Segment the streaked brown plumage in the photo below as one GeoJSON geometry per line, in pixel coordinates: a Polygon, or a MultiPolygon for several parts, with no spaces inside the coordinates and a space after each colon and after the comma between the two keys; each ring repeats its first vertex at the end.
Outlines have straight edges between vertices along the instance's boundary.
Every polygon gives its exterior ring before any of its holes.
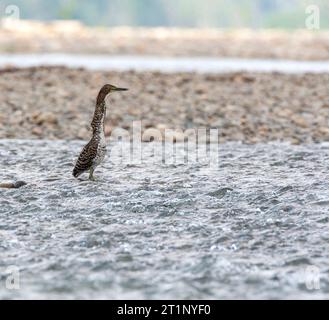
{"type": "Polygon", "coordinates": [[[97,97],[95,110],[93,118],[91,125],[93,132],[92,138],[86,146],[85,146],[80,154],[73,171],[73,176],[77,178],[78,177],[85,172],[89,171],[89,179],[94,180],[93,174],[96,167],[101,164],[104,159],[106,152],[106,145],[104,128],[104,124],[106,113],[106,106],[105,99],[108,94],[115,91],[124,91],[129,90],[124,88],[118,88],[109,84],[107,84],[102,87],[97,97]]]}

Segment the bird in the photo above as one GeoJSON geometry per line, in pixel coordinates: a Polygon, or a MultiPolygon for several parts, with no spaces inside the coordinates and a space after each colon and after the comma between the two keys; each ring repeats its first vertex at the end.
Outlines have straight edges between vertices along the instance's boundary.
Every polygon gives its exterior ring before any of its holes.
{"type": "Polygon", "coordinates": [[[105,157],[106,153],[106,147],[105,132],[104,123],[106,115],[106,105],[105,98],[110,94],[114,92],[125,91],[129,90],[126,88],[122,88],[109,84],[105,84],[99,92],[96,100],[96,104],[91,126],[93,132],[90,140],[87,145],[85,145],[80,154],[76,162],[75,166],[73,170],[73,176],[77,178],[84,173],[89,171],[89,180],[95,181],[94,174],[96,167],[100,165],[103,161],[105,157]]]}

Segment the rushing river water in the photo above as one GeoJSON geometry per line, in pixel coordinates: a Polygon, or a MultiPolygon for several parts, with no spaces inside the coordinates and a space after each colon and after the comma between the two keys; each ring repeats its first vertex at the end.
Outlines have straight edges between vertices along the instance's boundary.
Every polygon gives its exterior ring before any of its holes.
{"type": "Polygon", "coordinates": [[[256,72],[304,73],[309,72],[316,73],[329,72],[329,61],[297,61],[283,60],[243,59],[223,59],[207,57],[192,58],[190,57],[167,57],[145,56],[122,56],[100,55],[57,54],[12,54],[8,55],[0,54],[0,67],[10,66],[24,67],[39,66],[43,65],[48,66],[61,65],[69,67],[82,67],[93,70],[108,70],[125,71],[129,70],[142,71],[183,72],[199,72],[216,73],[245,71],[256,72]]]}
{"type": "MultiPolygon", "coordinates": [[[[71,175],[74,159],[82,147],[82,142],[48,141],[0,140],[0,180],[24,180],[29,184],[18,189],[0,189],[0,298],[178,298],[258,298],[262,299],[273,298],[329,298],[329,145],[290,146],[286,144],[244,145],[234,143],[221,145],[219,149],[219,166],[210,168],[204,161],[189,160],[189,163],[167,164],[155,161],[150,148],[160,148],[159,144],[143,144],[143,164],[119,164],[119,154],[109,157],[102,167],[95,172],[96,182],[75,180],[71,175]],[[9,266],[15,266],[19,272],[19,291],[6,288],[9,266]]],[[[176,153],[184,152],[183,144],[176,144],[176,153]]]]}

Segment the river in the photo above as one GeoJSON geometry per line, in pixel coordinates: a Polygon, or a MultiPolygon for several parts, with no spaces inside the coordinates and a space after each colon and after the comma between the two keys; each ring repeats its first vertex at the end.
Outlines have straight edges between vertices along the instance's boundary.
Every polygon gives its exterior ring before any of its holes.
{"type": "MultiPolygon", "coordinates": [[[[329,210],[329,144],[296,146],[280,143],[249,145],[230,143],[220,145],[218,153],[218,167],[209,167],[206,159],[194,158],[184,163],[167,163],[156,161],[151,151],[162,147],[158,143],[143,144],[143,158],[140,164],[120,163],[120,153],[109,156],[102,167],[95,171],[96,182],[88,182],[85,175],[80,182],[71,176],[75,158],[84,143],[74,141],[0,140],[1,180],[24,180],[29,184],[19,189],[0,189],[1,206],[0,211],[0,299],[27,298],[86,298],[139,299],[143,298],[162,299],[276,299],[301,298],[320,299],[329,298],[329,246],[328,216],[329,210]],[[8,267],[18,267],[19,290],[9,290],[5,288],[8,267]]],[[[176,144],[176,153],[185,153],[184,144],[176,144]]]]}

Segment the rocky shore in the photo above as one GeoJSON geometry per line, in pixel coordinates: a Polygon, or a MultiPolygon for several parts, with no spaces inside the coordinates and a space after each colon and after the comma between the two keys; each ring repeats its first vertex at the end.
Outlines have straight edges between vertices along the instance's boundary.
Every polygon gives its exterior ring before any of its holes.
{"type": "Polygon", "coordinates": [[[3,19],[0,28],[0,53],[32,53],[55,52],[124,55],[191,56],[209,56],[221,58],[225,57],[304,60],[329,60],[329,31],[323,31],[317,32],[304,29],[296,31],[265,30],[261,31],[251,30],[188,29],[148,28],[130,28],[126,27],[114,28],[93,28],[87,27],[75,21],[55,21],[47,23],[23,20],[10,20],[3,19]]]}
{"type": "MultiPolygon", "coordinates": [[[[274,141],[286,141],[296,144],[329,141],[329,103],[328,90],[329,74],[309,74],[301,75],[240,73],[216,75],[182,73],[174,74],[165,74],[154,72],[94,72],[81,69],[72,69],[61,67],[41,67],[24,69],[8,69],[0,71],[0,138],[49,139],[88,139],[91,133],[89,127],[94,108],[95,98],[101,86],[107,82],[129,88],[129,93],[112,95],[108,112],[106,133],[109,137],[113,126],[131,130],[133,121],[141,119],[143,130],[150,128],[164,129],[211,128],[219,128],[220,142],[239,141],[246,143],[254,143],[274,141]]],[[[185,139],[181,135],[177,135],[178,140],[185,139]]]]}

